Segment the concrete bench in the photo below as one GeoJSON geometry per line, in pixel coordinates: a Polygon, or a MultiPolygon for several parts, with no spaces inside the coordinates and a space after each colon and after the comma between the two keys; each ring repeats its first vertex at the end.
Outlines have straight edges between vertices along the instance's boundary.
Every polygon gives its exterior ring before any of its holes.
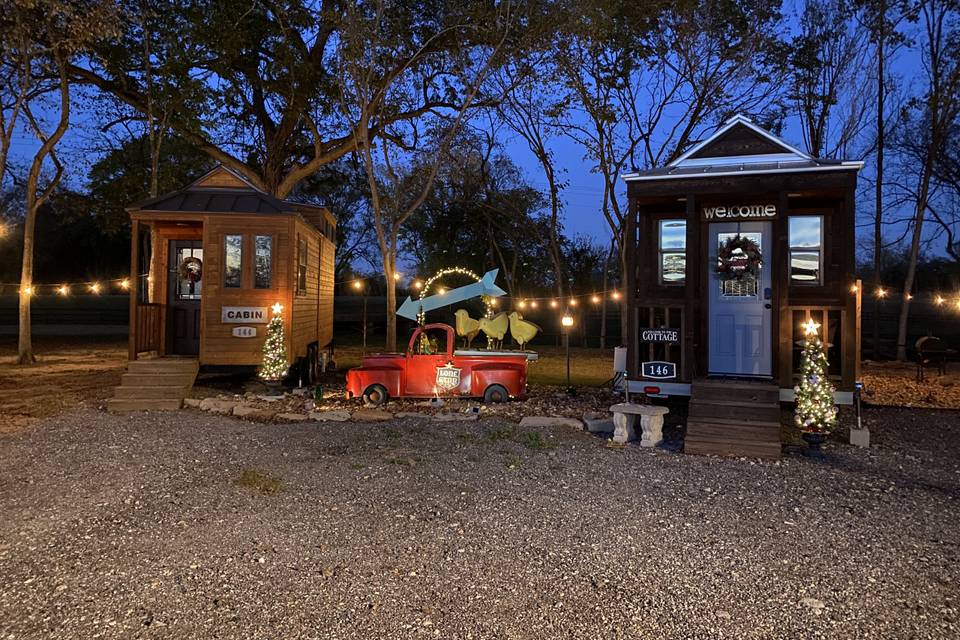
{"type": "Polygon", "coordinates": [[[636,439],[636,417],[640,415],[642,434],[640,447],[654,447],[662,442],[663,416],[669,412],[668,408],[659,406],[627,403],[621,403],[609,407],[613,414],[614,430],[613,441],[619,443],[625,443],[636,439]]]}

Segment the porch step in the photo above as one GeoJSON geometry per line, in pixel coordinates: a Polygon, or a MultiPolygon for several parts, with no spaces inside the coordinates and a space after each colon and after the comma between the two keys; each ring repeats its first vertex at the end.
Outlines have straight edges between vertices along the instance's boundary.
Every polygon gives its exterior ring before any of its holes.
{"type": "Polygon", "coordinates": [[[779,389],[772,383],[750,381],[709,379],[693,381],[684,446],[684,453],[699,455],[714,455],[736,457],[777,458],[781,455],[779,389]]]}
{"type": "Polygon", "coordinates": [[[199,365],[197,359],[181,358],[154,358],[133,361],[128,364],[128,372],[121,376],[121,385],[115,389],[115,397],[107,401],[108,409],[112,412],[122,412],[148,410],[175,410],[181,408],[184,399],[191,389],[199,369],[199,365]]]}

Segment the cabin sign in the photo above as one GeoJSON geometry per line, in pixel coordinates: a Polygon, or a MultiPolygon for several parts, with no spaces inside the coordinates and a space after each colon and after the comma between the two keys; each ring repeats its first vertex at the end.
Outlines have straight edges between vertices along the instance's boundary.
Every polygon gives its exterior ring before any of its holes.
{"type": "Polygon", "coordinates": [[[268,319],[266,307],[229,307],[225,306],[221,308],[221,323],[228,323],[243,324],[248,323],[267,323],[268,319]]]}

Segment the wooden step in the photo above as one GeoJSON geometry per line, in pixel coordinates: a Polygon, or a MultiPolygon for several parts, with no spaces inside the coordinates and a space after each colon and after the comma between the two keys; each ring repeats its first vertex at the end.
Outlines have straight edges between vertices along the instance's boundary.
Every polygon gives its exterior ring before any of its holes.
{"type": "Polygon", "coordinates": [[[156,385],[146,386],[132,386],[124,384],[115,389],[115,397],[119,399],[178,399],[182,400],[185,396],[189,389],[188,384],[173,386],[160,386],[156,385]]]}
{"type": "Polygon", "coordinates": [[[688,436],[684,443],[683,453],[694,455],[714,455],[728,457],[742,457],[772,459],[778,459],[781,454],[781,446],[779,442],[774,443],[762,442],[750,443],[740,442],[707,440],[695,438],[691,440],[688,436]]]}
{"type": "Polygon", "coordinates": [[[748,381],[721,379],[698,379],[693,381],[691,389],[691,395],[694,399],[712,401],[741,400],[746,402],[773,403],[779,402],[779,388],[774,384],[764,381],[748,381]]]}
{"type": "Polygon", "coordinates": [[[192,359],[166,358],[155,358],[157,359],[136,360],[128,363],[128,371],[132,373],[191,373],[196,374],[199,368],[198,360],[192,359]]]}
{"type": "Polygon", "coordinates": [[[778,442],[780,441],[780,425],[771,423],[755,423],[735,425],[719,424],[714,421],[688,421],[686,434],[707,437],[720,437],[730,439],[752,440],[778,442]]]}
{"type": "Polygon", "coordinates": [[[723,401],[715,400],[702,400],[694,395],[689,402],[688,414],[690,418],[718,418],[738,420],[742,421],[779,422],[781,412],[779,403],[760,403],[735,399],[723,401]]]}
{"type": "Polygon", "coordinates": [[[192,373],[141,373],[125,373],[121,375],[121,382],[122,386],[133,386],[137,387],[154,386],[186,387],[191,385],[195,381],[196,375],[192,373]]]}
{"type": "Polygon", "coordinates": [[[178,398],[174,399],[137,399],[113,398],[107,400],[108,411],[115,412],[148,411],[169,410],[176,410],[181,408],[182,404],[182,399],[178,398]]]}

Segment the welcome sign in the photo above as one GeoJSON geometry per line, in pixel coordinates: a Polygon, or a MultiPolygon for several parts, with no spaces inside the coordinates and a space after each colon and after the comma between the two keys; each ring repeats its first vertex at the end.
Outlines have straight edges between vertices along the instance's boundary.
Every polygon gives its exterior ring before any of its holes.
{"type": "Polygon", "coordinates": [[[776,205],[772,204],[761,205],[739,205],[708,207],[703,207],[703,215],[706,220],[712,220],[716,219],[729,220],[756,219],[770,219],[776,217],[777,213],[776,205]]]}

